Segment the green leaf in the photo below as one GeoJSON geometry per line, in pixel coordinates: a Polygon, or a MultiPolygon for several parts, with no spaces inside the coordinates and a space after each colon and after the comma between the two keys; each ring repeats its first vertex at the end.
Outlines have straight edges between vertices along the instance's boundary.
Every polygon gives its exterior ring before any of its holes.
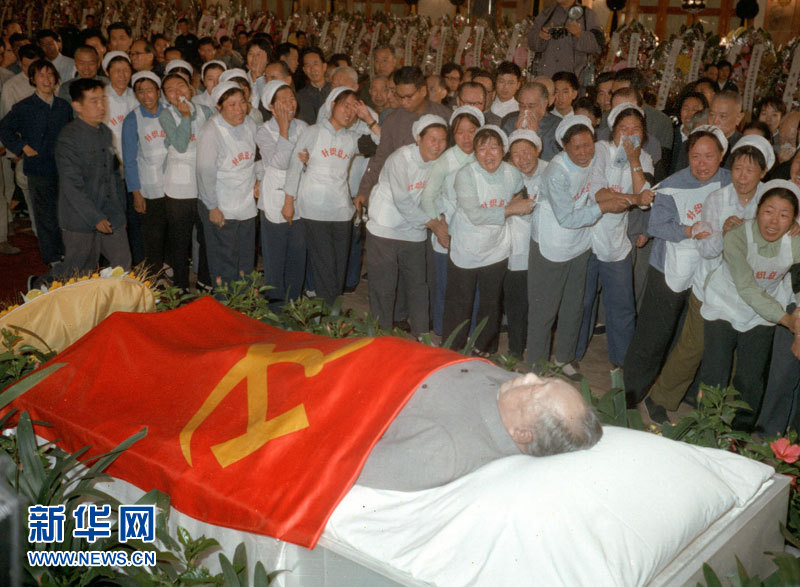
{"type": "Polygon", "coordinates": [[[224,580],[226,587],[233,587],[241,585],[238,576],[230,562],[224,554],[218,554],[224,580]]]}
{"type": "Polygon", "coordinates": [[[8,388],[0,394],[0,410],[22,395],[30,389],[48,377],[53,373],[66,365],[66,363],[55,363],[31,374],[8,388]]]}
{"type": "Polygon", "coordinates": [[[17,428],[17,444],[20,462],[22,467],[20,477],[20,485],[24,487],[26,496],[31,503],[36,503],[36,497],[40,494],[46,475],[38,449],[38,445],[28,411],[23,411],[20,415],[17,428]]]}
{"type": "Polygon", "coordinates": [[[255,566],[254,570],[253,581],[253,587],[269,587],[269,580],[266,571],[262,562],[258,561],[255,566]]]}
{"type": "Polygon", "coordinates": [[[702,568],[707,587],[723,587],[718,577],[711,567],[706,563],[704,563],[702,568]]]}
{"type": "Polygon", "coordinates": [[[486,316],[477,324],[471,335],[468,339],[465,346],[460,352],[465,355],[469,355],[474,347],[475,343],[488,322],[488,316],[486,316]]]}

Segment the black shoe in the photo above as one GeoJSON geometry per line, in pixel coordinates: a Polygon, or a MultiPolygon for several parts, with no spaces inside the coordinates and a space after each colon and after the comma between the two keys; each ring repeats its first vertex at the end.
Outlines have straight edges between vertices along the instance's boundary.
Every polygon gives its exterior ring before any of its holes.
{"type": "Polygon", "coordinates": [[[644,401],[646,409],[651,420],[655,424],[661,424],[669,421],[666,409],[662,406],[656,403],[648,396],[644,401]]]}
{"type": "Polygon", "coordinates": [[[606,325],[604,324],[598,324],[595,328],[593,332],[593,334],[600,335],[602,335],[606,333],[606,325]]]}
{"type": "Polygon", "coordinates": [[[411,328],[410,325],[407,320],[403,320],[401,321],[396,321],[393,323],[393,327],[409,333],[411,332],[411,328]]]}

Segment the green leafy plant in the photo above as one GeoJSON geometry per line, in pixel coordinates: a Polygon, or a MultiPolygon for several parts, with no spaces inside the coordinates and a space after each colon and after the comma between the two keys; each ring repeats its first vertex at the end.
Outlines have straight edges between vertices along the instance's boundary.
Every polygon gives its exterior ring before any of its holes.
{"type": "MultiPolygon", "coordinates": [[[[43,352],[34,346],[22,344],[23,337],[19,333],[24,332],[38,338],[35,334],[19,327],[7,328],[0,329],[1,341],[3,349],[0,353],[0,390],[31,372],[41,364],[47,361],[55,355],[54,351],[43,352]]],[[[50,348],[42,341],[45,347],[50,348]]]]}

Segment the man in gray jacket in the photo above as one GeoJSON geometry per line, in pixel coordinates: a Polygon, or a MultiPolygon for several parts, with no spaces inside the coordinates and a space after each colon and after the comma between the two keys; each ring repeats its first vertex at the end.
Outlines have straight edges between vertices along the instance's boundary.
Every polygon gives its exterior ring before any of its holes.
{"type": "Polygon", "coordinates": [[[102,123],[107,109],[103,83],[99,80],[82,78],[75,81],[70,88],[72,106],[78,117],[64,127],[56,142],[55,155],[59,178],[59,195],[58,199],[59,221],[65,248],[64,262],[54,269],[54,276],[68,276],[77,271],[92,271],[96,268],[101,254],[108,260],[111,266],[121,266],[126,269],[130,268],[131,258],[126,232],[125,201],[126,195],[117,160],[113,151],[111,130],[102,123]]]}

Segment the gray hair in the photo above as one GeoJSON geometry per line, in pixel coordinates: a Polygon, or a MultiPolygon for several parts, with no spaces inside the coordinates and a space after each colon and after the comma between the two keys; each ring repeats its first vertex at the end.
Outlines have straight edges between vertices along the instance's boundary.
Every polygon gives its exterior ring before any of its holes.
{"type": "Polygon", "coordinates": [[[743,107],[743,98],[738,92],[731,90],[725,90],[718,93],[712,98],[712,102],[718,99],[725,99],[733,102],[737,107],[738,111],[742,111],[743,107]]]}
{"type": "Polygon", "coordinates": [[[594,408],[588,405],[584,405],[584,413],[577,421],[573,422],[565,418],[558,408],[558,404],[548,393],[537,396],[531,401],[530,409],[534,414],[534,419],[531,425],[534,432],[532,441],[524,447],[524,453],[533,456],[546,456],[587,449],[595,445],[602,438],[603,430],[594,408]]]}
{"type": "Polygon", "coordinates": [[[708,124],[709,113],[709,109],[704,109],[694,114],[689,123],[690,128],[688,129],[690,133],[696,128],[700,126],[708,124]]]}
{"type": "Polygon", "coordinates": [[[358,83],[358,75],[355,69],[349,66],[339,66],[334,69],[331,73],[331,80],[335,76],[342,73],[347,74],[348,79],[351,81],[352,85],[351,87],[357,89],[359,84],[358,83]]]}
{"type": "Polygon", "coordinates": [[[521,86],[516,95],[516,99],[519,100],[522,94],[525,92],[533,90],[538,92],[541,100],[545,102],[549,101],[549,92],[546,86],[540,82],[530,81],[521,86]]]}

